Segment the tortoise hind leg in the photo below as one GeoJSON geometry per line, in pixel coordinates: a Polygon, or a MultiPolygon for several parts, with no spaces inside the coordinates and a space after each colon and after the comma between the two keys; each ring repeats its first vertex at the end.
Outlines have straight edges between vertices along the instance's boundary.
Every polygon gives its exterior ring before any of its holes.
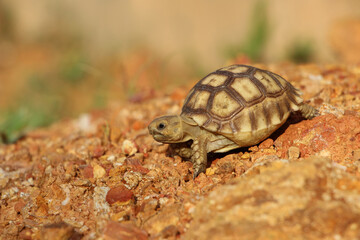
{"type": "Polygon", "coordinates": [[[299,111],[300,111],[303,117],[307,119],[311,119],[315,117],[320,115],[318,110],[311,106],[307,104],[302,104],[300,107],[299,111]]]}

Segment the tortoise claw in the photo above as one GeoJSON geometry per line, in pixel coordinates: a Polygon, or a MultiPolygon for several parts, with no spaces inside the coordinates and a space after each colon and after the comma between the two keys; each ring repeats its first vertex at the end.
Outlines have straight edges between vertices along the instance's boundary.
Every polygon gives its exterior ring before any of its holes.
{"type": "Polygon", "coordinates": [[[205,165],[196,166],[195,164],[193,178],[194,180],[198,175],[199,177],[200,173],[205,173],[206,168],[205,165]]]}
{"type": "Polygon", "coordinates": [[[194,171],[193,178],[194,181],[195,179],[201,172],[197,171],[199,172],[194,171]]]}

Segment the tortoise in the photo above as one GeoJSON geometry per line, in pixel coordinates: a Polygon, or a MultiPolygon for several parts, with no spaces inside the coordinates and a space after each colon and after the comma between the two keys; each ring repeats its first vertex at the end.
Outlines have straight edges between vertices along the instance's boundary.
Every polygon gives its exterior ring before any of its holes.
{"type": "Polygon", "coordinates": [[[156,141],[171,144],[176,153],[182,157],[190,159],[193,164],[194,172],[194,178],[206,169],[208,152],[226,152],[237,148],[251,146],[257,144],[268,137],[286,121],[291,112],[300,111],[304,118],[310,119],[319,114],[316,109],[304,103],[300,91],[282,77],[269,71],[246,65],[232,65],[217,70],[209,74],[202,79],[191,89],[186,98],[180,115],[164,116],[157,118],[150,123],[148,127],[149,132],[156,141]],[[186,144],[188,141],[192,145],[186,144]]]}

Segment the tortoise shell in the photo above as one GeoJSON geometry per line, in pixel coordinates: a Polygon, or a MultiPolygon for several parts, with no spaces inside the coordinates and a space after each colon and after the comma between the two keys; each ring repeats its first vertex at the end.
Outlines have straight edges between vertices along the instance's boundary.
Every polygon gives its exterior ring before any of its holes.
{"type": "Polygon", "coordinates": [[[233,65],[231,66],[219,69],[209,74],[198,82],[190,91],[185,100],[181,115],[183,118],[192,120],[197,125],[211,132],[225,136],[242,146],[248,146],[257,143],[267,137],[284,123],[292,111],[297,111],[303,101],[298,90],[283,78],[277,74],[250,66],[242,65],[233,65]]]}

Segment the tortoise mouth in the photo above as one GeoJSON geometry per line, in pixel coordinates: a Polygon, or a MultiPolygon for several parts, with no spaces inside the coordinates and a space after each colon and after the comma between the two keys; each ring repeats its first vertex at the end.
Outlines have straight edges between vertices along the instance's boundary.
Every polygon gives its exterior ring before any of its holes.
{"type": "Polygon", "coordinates": [[[161,141],[161,142],[163,141],[165,137],[155,129],[149,126],[148,130],[150,135],[152,135],[153,138],[157,141],[161,141]]]}
{"type": "Polygon", "coordinates": [[[166,144],[175,143],[180,142],[176,139],[172,139],[174,138],[167,137],[161,134],[154,132],[156,133],[152,134],[153,138],[157,141],[163,143],[168,143],[166,144]]]}

